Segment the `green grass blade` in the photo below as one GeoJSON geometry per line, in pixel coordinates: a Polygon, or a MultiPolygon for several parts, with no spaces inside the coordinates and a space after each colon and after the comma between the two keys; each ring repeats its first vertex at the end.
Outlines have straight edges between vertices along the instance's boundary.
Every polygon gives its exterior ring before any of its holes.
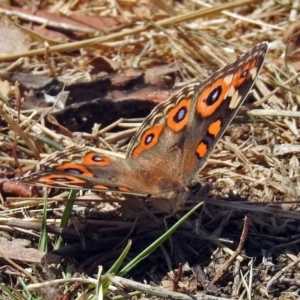
{"type": "Polygon", "coordinates": [[[40,141],[41,141],[51,147],[52,147],[57,150],[61,151],[65,150],[65,147],[64,147],[60,144],[42,135],[37,134],[33,136],[40,141]]]}
{"type": "Polygon", "coordinates": [[[3,298],[0,298],[1,300],[4,299],[16,300],[20,300],[22,299],[26,300],[29,298],[27,298],[21,294],[18,290],[11,287],[12,288],[9,288],[3,284],[0,283],[0,291],[2,291],[1,296],[3,296],[3,298]],[[5,294],[5,298],[4,296],[5,294]]]}
{"type": "MultiPolygon", "coordinates": [[[[73,199],[74,200],[75,199],[78,192],[78,190],[76,189],[70,191],[68,198],[69,199],[66,204],[65,207],[62,217],[60,225],[61,228],[66,228],[68,224],[73,207],[74,203],[73,199]]],[[[62,240],[61,235],[57,240],[55,244],[55,249],[59,249],[63,241],[62,240]]]]}
{"type": "Polygon", "coordinates": [[[47,201],[48,197],[47,196],[47,191],[45,187],[44,190],[44,197],[43,214],[41,231],[41,235],[39,241],[38,249],[41,251],[47,252],[48,248],[47,239],[47,201]]]}
{"type": "Polygon", "coordinates": [[[141,261],[151,254],[154,251],[178,229],[184,221],[188,219],[202,204],[202,202],[198,204],[186,214],[177,222],[165,233],[160,237],[153,243],[144,250],[130,262],[118,273],[119,276],[123,276],[125,275],[132,269],[141,261]]]}
{"type": "Polygon", "coordinates": [[[127,256],[132,244],[131,240],[129,240],[126,247],[125,248],[119,257],[107,272],[101,277],[102,283],[102,294],[106,295],[107,294],[108,288],[111,282],[110,279],[109,280],[111,274],[116,274],[124,260],[127,256]]]}

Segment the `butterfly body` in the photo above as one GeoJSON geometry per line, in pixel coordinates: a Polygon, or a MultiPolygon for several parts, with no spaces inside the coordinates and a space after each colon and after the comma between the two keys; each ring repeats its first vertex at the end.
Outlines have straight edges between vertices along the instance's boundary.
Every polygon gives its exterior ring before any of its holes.
{"type": "Polygon", "coordinates": [[[267,42],[256,45],[256,46],[233,63],[216,72],[203,82],[189,85],[185,87],[168,100],[156,106],[133,137],[128,147],[125,159],[101,155],[86,149],[78,148],[72,148],[65,151],[55,153],[39,163],[35,173],[22,177],[21,181],[33,184],[70,188],[75,187],[97,190],[115,190],[123,193],[149,195],[166,203],[164,210],[169,212],[178,210],[184,203],[188,195],[188,186],[193,180],[196,174],[205,164],[212,151],[249,92],[253,85],[262,66],[267,49],[267,42]]]}

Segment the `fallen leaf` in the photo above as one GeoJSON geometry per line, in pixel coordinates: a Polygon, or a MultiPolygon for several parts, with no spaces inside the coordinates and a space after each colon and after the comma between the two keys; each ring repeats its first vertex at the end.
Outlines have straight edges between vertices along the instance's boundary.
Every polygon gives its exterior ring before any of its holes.
{"type": "MultiPolygon", "coordinates": [[[[45,252],[40,251],[33,248],[28,248],[32,245],[31,244],[29,240],[19,239],[8,240],[7,238],[0,236],[0,248],[2,252],[6,254],[7,257],[16,262],[21,263],[34,263],[39,264],[45,254],[45,252]]],[[[1,253],[0,256],[1,258],[1,253]]]]}
{"type": "Polygon", "coordinates": [[[12,54],[27,51],[29,48],[27,37],[24,33],[15,27],[9,25],[1,24],[0,25],[0,54],[12,54]]]}

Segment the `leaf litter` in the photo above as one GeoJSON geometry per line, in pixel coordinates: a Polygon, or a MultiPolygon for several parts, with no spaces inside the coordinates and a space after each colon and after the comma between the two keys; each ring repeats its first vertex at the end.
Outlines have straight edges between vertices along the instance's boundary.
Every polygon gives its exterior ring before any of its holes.
{"type": "MultiPolygon", "coordinates": [[[[59,262],[62,268],[72,264],[75,270],[93,278],[100,264],[106,270],[116,261],[128,240],[132,239],[132,246],[127,259],[131,259],[164,233],[163,213],[152,213],[152,206],[133,197],[125,199],[120,195],[103,195],[87,192],[77,194],[69,226],[65,228],[60,227],[68,192],[48,188],[47,227],[49,249],[53,250],[56,236],[61,235],[65,243],[59,249],[46,254],[37,248],[42,219],[43,193],[40,188],[31,187],[8,180],[32,169],[38,160],[59,149],[74,145],[82,145],[107,151],[113,155],[124,156],[129,140],[140,123],[130,118],[145,117],[157,101],[165,100],[180,87],[189,83],[203,80],[219,68],[231,62],[254,45],[265,40],[269,42],[269,50],[265,64],[252,92],[220,141],[205,167],[198,173],[202,188],[190,198],[183,210],[167,220],[168,228],[195,203],[205,200],[205,206],[191,217],[158,249],[129,273],[130,279],[114,276],[110,297],[136,290],[142,291],[141,298],[164,298],[185,299],[191,295],[200,299],[295,299],[299,298],[299,168],[299,92],[297,38],[299,33],[298,10],[274,1],[191,2],[169,1],[167,6],[158,1],[144,1],[94,2],[77,3],[65,2],[60,6],[45,2],[40,10],[44,19],[36,19],[20,13],[20,9],[6,8],[0,12],[7,19],[2,21],[1,28],[9,28],[20,35],[10,34],[12,50],[0,49],[1,97],[6,104],[1,105],[0,161],[2,174],[0,224],[4,240],[0,249],[7,266],[1,269],[4,286],[21,289],[14,280],[22,274],[30,283],[39,282],[38,290],[42,293],[51,278],[59,280],[61,276],[50,264],[59,262]],[[78,15],[92,16],[94,20],[114,20],[101,29],[78,22],[78,15]],[[76,105],[73,100],[77,94],[95,90],[101,82],[110,87],[76,105]],[[26,267],[33,263],[31,254],[26,258],[25,246],[44,255],[43,261],[36,255],[35,268],[29,278],[26,267]],[[43,84],[33,86],[21,79],[20,74],[43,84]],[[86,123],[90,116],[88,112],[100,111],[93,122],[86,123]],[[46,262],[48,267],[45,275],[38,268],[46,262]],[[151,73],[160,80],[150,81],[145,75],[151,73]],[[66,101],[61,103],[62,92],[67,92],[66,101]],[[56,17],[54,23],[48,23],[54,13],[56,17]],[[73,20],[76,14],[76,26],[66,19],[73,20]],[[38,28],[47,29],[42,36],[38,28]],[[8,248],[5,243],[17,246],[8,248]],[[30,244],[21,243],[25,238],[30,244]],[[17,259],[22,252],[24,257],[17,259]]],[[[69,286],[70,299],[75,298],[80,287],[69,286]]],[[[62,296],[63,292],[58,287],[55,293],[62,296]]],[[[57,281],[57,286],[69,283],[57,281]]]]}

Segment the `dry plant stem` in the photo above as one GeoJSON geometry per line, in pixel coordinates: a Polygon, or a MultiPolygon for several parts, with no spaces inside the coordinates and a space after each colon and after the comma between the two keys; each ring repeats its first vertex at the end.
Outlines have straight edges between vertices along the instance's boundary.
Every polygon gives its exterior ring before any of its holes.
{"type": "MultiPolygon", "coordinates": [[[[51,45],[55,45],[60,44],[60,42],[39,34],[33,30],[30,29],[16,23],[20,20],[16,20],[12,21],[8,18],[5,19],[10,23],[10,24],[24,33],[24,34],[29,36],[30,38],[30,39],[38,41],[42,43],[46,41],[47,42],[51,45]]],[[[30,18],[34,17],[32,14],[28,17],[30,18]]],[[[0,8],[0,13],[3,9],[0,8]]]]}
{"type": "MultiPolygon", "coordinates": [[[[0,74],[6,74],[7,72],[11,72],[13,71],[19,67],[23,64],[24,60],[21,56],[20,58],[13,62],[1,71],[0,74]]],[[[7,105],[9,104],[7,103],[6,103],[7,105]]]]}
{"type": "MultiPolygon", "coordinates": [[[[20,119],[21,101],[21,94],[19,88],[19,84],[16,80],[15,85],[15,95],[17,107],[17,124],[20,124],[20,119]]],[[[15,135],[12,150],[12,155],[16,164],[18,169],[21,169],[21,166],[18,160],[17,151],[17,145],[18,137],[16,136],[15,135]]]]}
{"type": "Polygon", "coordinates": [[[17,123],[7,114],[3,108],[3,104],[0,100],[0,113],[3,118],[10,126],[15,133],[19,135],[21,139],[23,139],[26,143],[29,149],[34,153],[35,157],[39,157],[36,146],[34,144],[27,134],[25,134],[23,130],[21,130],[17,123]]]}
{"type": "MultiPolygon", "coordinates": [[[[19,198],[21,197],[7,197],[6,200],[8,201],[9,205],[14,205],[15,202],[17,207],[18,203],[24,203],[32,201],[33,205],[35,206],[40,204],[43,203],[44,198],[40,197],[33,198],[27,197],[22,197],[22,199],[19,198]]],[[[50,200],[52,202],[50,203],[57,202],[65,202],[67,198],[55,196],[53,197],[49,197],[48,204],[50,200]]],[[[0,159],[1,161],[1,156],[0,159]]],[[[67,192],[66,195],[67,197],[67,192]]],[[[0,214],[1,216],[1,212],[0,214]]]]}
{"type": "MultiPolygon", "coordinates": [[[[241,15],[239,14],[233,13],[229,11],[223,11],[222,14],[229,17],[252,24],[257,25],[262,27],[266,27],[271,28],[277,30],[284,30],[279,26],[274,26],[256,19],[255,20],[241,15]]],[[[196,1],[201,5],[206,7],[210,7],[212,6],[204,1],[196,1]]]]}
{"type": "MultiPolygon", "coordinates": [[[[249,295],[249,283],[247,282],[247,278],[245,277],[249,276],[250,277],[249,271],[245,272],[247,273],[243,275],[241,270],[240,269],[241,281],[243,282],[241,282],[245,288],[242,292],[239,299],[245,299],[245,294],[249,295]]],[[[252,299],[248,297],[247,299],[252,299]]]]}
{"type": "MultiPolygon", "coordinates": [[[[0,220],[1,223],[4,224],[6,223],[8,226],[15,227],[19,227],[23,229],[32,230],[37,231],[35,232],[40,232],[41,228],[41,224],[39,224],[32,222],[14,218],[4,223],[4,222],[0,220]]],[[[47,231],[48,233],[59,234],[63,234],[63,232],[68,232],[66,233],[70,236],[78,237],[78,235],[74,230],[66,228],[64,230],[63,228],[51,225],[47,225],[47,231]]]]}
{"type": "Polygon", "coordinates": [[[221,269],[212,281],[212,284],[216,284],[217,283],[221,280],[223,279],[229,268],[237,257],[241,252],[242,250],[247,237],[249,226],[249,220],[246,215],[246,217],[244,219],[244,225],[242,233],[240,240],[240,242],[236,250],[233,254],[225,263],[221,269]]]}
{"type": "MultiPolygon", "coordinates": [[[[49,129],[44,126],[36,122],[32,125],[30,125],[30,128],[41,131],[57,140],[60,140],[62,136],[49,129]]],[[[5,114],[9,116],[17,116],[16,111],[9,107],[2,107],[0,102],[0,109],[4,110],[5,108],[5,114]]],[[[21,122],[20,126],[26,125],[24,124],[29,121],[31,122],[32,120],[24,115],[22,114],[20,114],[20,119],[22,123],[21,122]]],[[[19,134],[22,139],[23,139],[24,132],[21,130],[19,131],[22,133],[17,132],[15,133],[19,134]]],[[[70,141],[65,139],[66,141],[64,142],[69,144],[67,145],[70,145],[70,141]]],[[[8,122],[10,126],[12,126],[11,123],[12,122],[8,122]]],[[[34,149],[36,150],[36,148],[34,145],[34,149]]],[[[11,128],[14,130],[15,130],[15,128],[11,128]]],[[[19,127],[18,125],[17,130],[19,127]]],[[[28,126],[27,129],[28,131],[28,126]]],[[[1,114],[1,110],[0,112],[1,114]]]]}
{"type": "Polygon", "coordinates": [[[252,211],[256,213],[260,212],[261,213],[265,213],[272,214],[275,216],[290,219],[300,220],[300,216],[299,212],[295,211],[286,211],[272,207],[268,207],[269,202],[261,203],[259,204],[261,205],[254,205],[259,203],[251,203],[247,204],[235,202],[229,202],[221,200],[215,199],[209,199],[205,200],[205,198],[203,198],[206,203],[223,207],[231,208],[237,210],[241,210],[252,211]],[[263,203],[264,207],[261,206],[263,203]]]}
{"type": "Polygon", "coordinates": [[[144,284],[127,279],[117,276],[110,276],[110,280],[115,284],[121,287],[126,287],[130,289],[142,291],[144,293],[166,299],[187,300],[225,300],[225,298],[208,295],[207,295],[203,293],[199,293],[195,295],[191,295],[175,292],[173,292],[149,285],[144,284]]]}
{"type": "MultiPolygon", "coordinates": [[[[70,51],[77,50],[83,47],[90,46],[94,44],[100,44],[109,41],[123,38],[126,36],[136,34],[144,31],[148,29],[149,25],[141,25],[143,26],[138,26],[132,29],[126,30],[112,34],[101,37],[94,38],[82,41],[69,43],[58,45],[52,46],[47,49],[48,53],[58,52],[63,51],[70,51]]],[[[236,1],[222,4],[211,8],[207,8],[181,15],[162,20],[155,23],[159,26],[165,26],[188,21],[201,17],[206,16],[220,12],[227,9],[232,9],[244,5],[252,4],[259,1],[257,0],[238,0],[236,1]]],[[[42,48],[25,52],[7,55],[0,56],[1,61],[5,61],[17,59],[20,57],[26,56],[45,55],[46,48],[42,48]]]]}
{"type": "MultiPolygon", "coordinates": [[[[184,31],[184,29],[178,26],[177,25],[178,36],[182,38],[185,42],[186,43],[185,47],[186,55],[189,56],[189,53],[186,51],[190,51],[193,55],[191,56],[196,57],[197,57],[207,65],[213,67],[212,64],[211,60],[205,55],[202,52],[198,51],[198,47],[199,47],[197,44],[189,34],[189,33],[184,31]]],[[[200,65],[198,69],[197,67],[197,72],[199,71],[200,74],[203,74],[203,68],[201,68],[200,65]]],[[[174,41],[176,46],[176,44],[181,40],[175,41],[174,41]]],[[[198,64],[195,60],[194,62],[198,67],[198,64]]]]}
{"type": "Polygon", "coordinates": [[[101,135],[110,131],[116,127],[122,122],[123,122],[123,120],[125,119],[121,118],[111,124],[102,129],[98,131],[98,135],[101,135]]]}
{"type": "Polygon", "coordinates": [[[169,34],[167,30],[160,26],[156,23],[149,20],[149,22],[154,28],[163,33],[168,37],[173,48],[177,50],[185,61],[190,65],[194,67],[196,71],[195,76],[202,73],[202,70],[195,60],[192,59],[193,55],[188,55],[189,51],[193,52],[194,56],[197,57],[197,56],[203,59],[199,54],[197,51],[193,51],[192,48],[197,49],[197,46],[193,43],[192,39],[189,39],[182,30],[181,31],[179,27],[175,27],[181,37],[185,41],[186,45],[178,40],[174,41],[172,33],[169,34]],[[191,48],[187,47],[187,45],[193,46],[191,48]]]}
{"type": "Polygon", "coordinates": [[[300,1],[298,0],[294,0],[290,2],[292,2],[292,5],[293,9],[291,9],[289,19],[290,22],[295,22],[297,19],[298,14],[299,14],[298,8],[300,4],[300,1]]]}
{"type": "Polygon", "coordinates": [[[173,291],[177,291],[179,288],[179,282],[181,281],[183,272],[182,267],[182,263],[180,263],[179,266],[180,267],[176,270],[174,272],[175,277],[173,281],[173,291]]]}
{"type": "MultiPolygon", "coordinates": [[[[233,253],[233,251],[229,248],[225,246],[222,242],[218,240],[218,238],[210,236],[203,232],[201,234],[197,233],[197,235],[199,238],[199,239],[207,241],[211,243],[217,247],[222,248],[224,252],[228,254],[228,255],[232,255],[233,253]]],[[[238,256],[237,259],[237,260],[241,262],[245,260],[244,259],[242,256],[238,256]]],[[[187,237],[190,236],[193,238],[193,233],[191,236],[188,231],[185,234],[187,237]]]]}
{"type": "MultiPolygon", "coordinates": [[[[46,26],[50,26],[55,28],[67,30],[74,31],[89,33],[94,33],[96,30],[92,28],[88,28],[88,25],[85,24],[85,25],[81,27],[72,25],[69,24],[52,21],[48,19],[30,14],[31,15],[22,12],[14,11],[7,9],[0,8],[0,13],[9,16],[17,17],[20,19],[40,24],[46,26]]],[[[68,16],[63,16],[66,17],[68,16]]]]}
{"type": "Polygon", "coordinates": [[[4,273],[16,276],[21,276],[21,273],[16,271],[15,269],[10,266],[6,265],[4,265],[0,267],[0,272],[3,274],[4,273]]]}
{"type": "Polygon", "coordinates": [[[15,85],[15,97],[17,105],[17,121],[19,125],[20,121],[20,117],[21,103],[22,105],[21,101],[22,100],[21,98],[21,94],[19,88],[19,84],[16,80],[15,85]]]}
{"type": "Polygon", "coordinates": [[[152,5],[153,5],[158,9],[162,10],[163,11],[168,15],[173,15],[171,16],[177,15],[176,9],[175,11],[173,8],[173,7],[167,4],[162,1],[158,0],[152,0],[152,5]]]}
{"type": "Polygon", "coordinates": [[[59,279],[41,283],[30,284],[27,286],[27,290],[35,290],[48,287],[55,285],[61,285],[63,284],[77,282],[89,284],[97,284],[97,280],[92,278],[68,278],[64,279],[59,279]]]}
{"type": "Polygon", "coordinates": [[[272,96],[278,92],[282,87],[286,86],[295,79],[299,77],[300,76],[300,72],[299,72],[281,84],[281,86],[276,88],[271,92],[260,100],[255,102],[254,105],[256,107],[260,106],[264,103],[272,96]]]}
{"type": "Polygon", "coordinates": [[[17,264],[13,262],[10,258],[6,256],[5,252],[0,248],[0,256],[5,259],[8,263],[9,264],[29,278],[32,282],[36,283],[37,282],[36,278],[32,276],[25,270],[17,264]]]}
{"type": "Polygon", "coordinates": [[[266,287],[266,294],[269,298],[268,292],[269,290],[276,280],[280,279],[279,278],[283,273],[291,268],[300,262],[300,256],[297,260],[291,263],[285,267],[280,270],[280,271],[275,274],[273,278],[269,281],[266,287]]]}
{"type": "Polygon", "coordinates": [[[134,223],[133,223],[129,232],[128,233],[121,242],[114,247],[114,250],[117,250],[120,245],[125,244],[125,242],[129,240],[131,244],[131,242],[129,238],[131,235],[136,226],[137,222],[139,218],[140,214],[139,213],[135,219],[134,223]]]}
{"type": "Polygon", "coordinates": [[[249,115],[254,116],[264,116],[283,117],[287,117],[300,118],[300,112],[296,111],[284,110],[264,109],[252,109],[249,113],[249,115]]]}
{"type": "Polygon", "coordinates": [[[136,128],[133,128],[121,131],[117,133],[115,133],[107,137],[105,137],[105,141],[109,143],[113,143],[118,141],[123,138],[127,138],[130,137],[137,131],[138,127],[134,127],[136,128]]]}

